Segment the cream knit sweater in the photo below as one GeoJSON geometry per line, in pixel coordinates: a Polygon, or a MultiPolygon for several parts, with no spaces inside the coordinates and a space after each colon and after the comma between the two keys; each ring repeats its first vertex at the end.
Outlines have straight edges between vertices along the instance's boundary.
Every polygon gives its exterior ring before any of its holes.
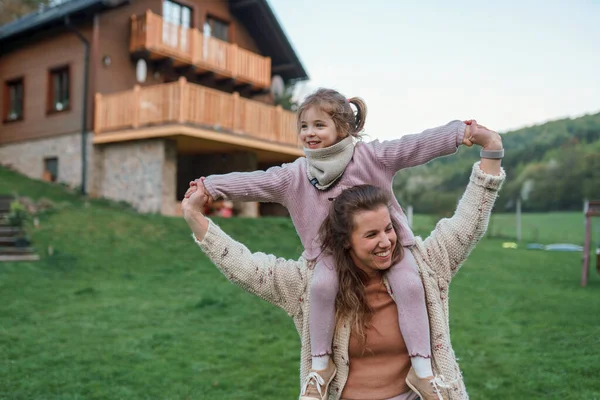
{"type": "MultiPolygon", "coordinates": [[[[451,385],[448,394],[449,400],[469,399],[450,340],[448,291],[451,280],[472,250],[485,233],[497,194],[505,179],[504,171],[498,176],[486,174],[479,168],[479,163],[474,164],[468,186],[451,218],[441,219],[427,239],[416,238],[416,244],[411,249],[417,262],[426,293],[426,302],[430,321],[433,368],[435,373],[444,377],[445,382],[451,385]]],[[[292,317],[301,339],[300,383],[308,373],[311,364],[309,330],[310,281],[312,277],[312,270],[305,259],[287,260],[259,252],[253,253],[244,245],[232,239],[210,220],[208,231],[202,241],[196,241],[201,248],[229,280],[244,289],[281,308],[292,317]]],[[[342,324],[335,332],[333,345],[334,357],[338,372],[330,387],[329,400],[339,400],[349,372],[348,351],[350,332],[348,324],[342,324]]]]}

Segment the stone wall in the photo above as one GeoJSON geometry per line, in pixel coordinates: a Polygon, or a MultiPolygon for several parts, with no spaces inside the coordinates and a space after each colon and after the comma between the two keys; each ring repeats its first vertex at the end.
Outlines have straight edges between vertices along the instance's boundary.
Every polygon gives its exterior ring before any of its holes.
{"type": "MultiPolygon", "coordinates": [[[[29,177],[36,179],[43,179],[44,167],[44,159],[57,157],[58,161],[58,168],[57,181],[72,187],[77,187],[81,185],[81,133],[74,133],[43,139],[33,140],[0,146],[0,164],[9,166],[29,177]]],[[[87,142],[87,187],[92,180],[94,158],[93,143],[93,133],[88,133],[87,142]]]]}
{"type": "Polygon", "coordinates": [[[98,179],[96,189],[101,197],[129,203],[141,212],[160,213],[173,216],[176,212],[176,196],[177,152],[174,142],[162,139],[118,143],[99,146],[97,153],[103,160],[96,164],[98,179]]]}

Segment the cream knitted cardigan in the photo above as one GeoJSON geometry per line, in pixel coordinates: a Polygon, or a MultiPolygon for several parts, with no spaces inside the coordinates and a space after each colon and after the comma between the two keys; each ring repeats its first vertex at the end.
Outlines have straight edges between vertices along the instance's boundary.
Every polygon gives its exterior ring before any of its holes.
{"type": "MultiPolygon", "coordinates": [[[[450,400],[469,399],[450,340],[448,290],[452,278],[485,232],[497,194],[505,179],[504,170],[498,177],[481,172],[478,161],[473,167],[468,186],[451,218],[442,219],[426,239],[417,238],[416,243],[411,249],[418,264],[426,295],[426,302],[430,321],[433,368],[436,374],[443,376],[444,381],[451,385],[448,395],[450,400]]],[[[307,374],[311,364],[309,330],[310,291],[309,286],[313,271],[305,259],[287,260],[259,252],[253,253],[244,245],[232,239],[210,220],[208,231],[202,241],[195,240],[201,248],[229,280],[244,289],[281,308],[292,317],[301,339],[300,383],[307,374]]],[[[350,331],[347,322],[336,329],[333,346],[334,360],[338,368],[338,372],[330,387],[329,400],[339,400],[349,372],[348,350],[350,331]]]]}

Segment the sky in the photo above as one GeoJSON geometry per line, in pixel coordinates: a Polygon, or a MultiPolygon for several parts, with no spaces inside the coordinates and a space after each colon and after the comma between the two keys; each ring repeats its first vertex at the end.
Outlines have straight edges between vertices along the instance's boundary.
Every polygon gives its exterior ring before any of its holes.
{"type": "Polygon", "coordinates": [[[366,126],[367,140],[377,139],[384,140],[442,125],[454,119],[473,119],[490,128],[502,132],[555,119],[600,112],[600,0],[545,1],[527,0],[478,1],[394,0],[268,0],[311,79],[301,87],[301,96],[321,87],[335,88],[347,97],[359,96],[365,99],[368,107],[366,126]]]}

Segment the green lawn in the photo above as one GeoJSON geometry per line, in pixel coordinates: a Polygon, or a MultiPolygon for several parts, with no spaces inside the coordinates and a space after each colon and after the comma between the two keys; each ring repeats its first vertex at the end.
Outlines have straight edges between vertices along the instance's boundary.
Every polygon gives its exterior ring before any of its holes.
{"type": "MultiPolygon", "coordinates": [[[[0,399],[292,399],[297,397],[299,341],[289,316],[227,282],[196,248],[182,219],[136,214],[124,206],[97,201],[85,201],[55,185],[31,181],[0,168],[0,194],[14,191],[36,198],[46,196],[61,203],[60,209],[42,216],[40,226],[32,235],[43,259],[34,263],[0,263],[0,399]]],[[[451,319],[453,343],[472,399],[600,399],[600,322],[600,279],[594,269],[587,288],[580,288],[581,254],[501,249],[502,239],[486,239],[479,245],[457,277],[451,289],[451,319]]],[[[288,219],[265,218],[256,220],[231,219],[217,221],[222,227],[251,248],[296,258],[301,246],[288,219]]],[[[526,216],[529,224],[538,226],[539,242],[578,242],[573,238],[582,237],[581,213],[526,216]],[[560,219],[559,227],[553,225],[554,218],[560,219]]],[[[415,231],[426,235],[436,219],[417,215],[415,231]]],[[[499,230],[510,222],[511,216],[497,215],[492,224],[499,230]]]]}

